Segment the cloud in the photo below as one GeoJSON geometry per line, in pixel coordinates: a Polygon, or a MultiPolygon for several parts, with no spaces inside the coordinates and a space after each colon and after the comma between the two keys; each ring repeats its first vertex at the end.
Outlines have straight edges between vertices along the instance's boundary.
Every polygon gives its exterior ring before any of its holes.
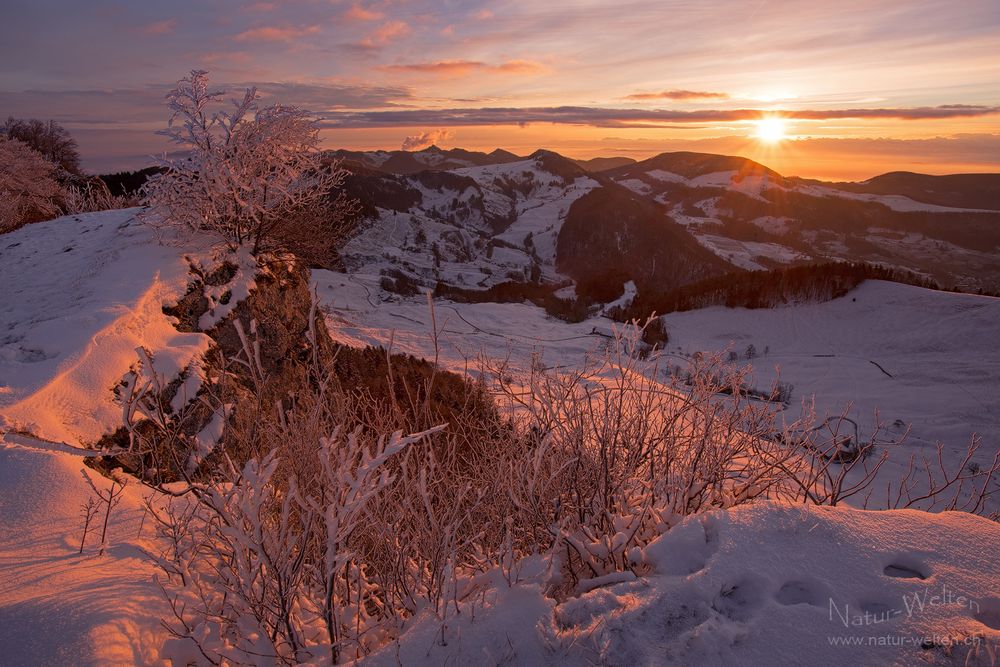
{"type": "Polygon", "coordinates": [[[318,25],[303,26],[299,27],[284,25],[280,26],[266,26],[250,29],[240,33],[233,38],[237,41],[255,41],[278,42],[288,42],[304,36],[311,35],[319,33],[320,29],[318,25]]]}
{"type": "MultiPolygon", "coordinates": [[[[67,90],[63,91],[24,90],[15,92],[0,91],[0,108],[16,117],[50,118],[68,126],[100,126],[121,128],[133,124],[141,124],[146,127],[165,124],[169,112],[164,102],[165,94],[176,85],[170,82],[136,88],[67,90]]],[[[277,102],[302,107],[322,116],[342,110],[392,107],[412,98],[412,94],[407,87],[337,84],[275,83],[213,82],[213,88],[223,89],[231,94],[256,84],[265,104],[277,102]]],[[[201,57],[207,63],[213,58],[238,60],[240,52],[232,53],[205,54],[201,57]]]]}
{"type": "Polygon", "coordinates": [[[429,74],[445,76],[463,76],[476,71],[492,72],[517,75],[537,73],[544,70],[543,66],[532,61],[522,60],[511,60],[495,64],[491,64],[479,61],[463,60],[442,60],[440,61],[400,64],[384,66],[380,69],[388,71],[429,74]]]}
{"type": "Polygon", "coordinates": [[[370,46],[387,43],[397,38],[408,35],[411,31],[410,27],[404,22],[400,21],[391,21],[381,25],[362,42],[370,46]]]}
{"type": "Polygon", "coordinates": [[[325,120],[328,127],[522,125],[538,122],[613,128],[662,128],[665,123],[682,124],[720,122],[754,121],[771,115],[803,120],[859,119],[885,119],[926,120],[986,116],[1000,113],[1000,107],[972,105],[945,105],[936,107],[772,110],[746,109],[681,111],[658,109],[615,109],[573,106],[521,108],[472,108],[349,112],[328,115],[325,120]]]}
{"type": "Polygon", "coordinates": [[[479,20],[482,21],[488,20],[494,18],[494,13],[488,9],[482,9],[474,14],[474,17],[479,20]]]}
{"type": "Polygon", "coordinates": [[[636,100],[659,100],[663,99],[676,100],[709,99],[728,99],[729,95],[725,93],[682,90],[666,90],[666,91],[647,93],[635,93],[627,96],[623,99],[636,100]]]}
{"type": "Polygon", "coordinates": [[[487,66],[483,62],[464,60],[442,60],[440,61],[390,65],[382,67],[383,70],[401,72],[425,73],[447,75],[463,75],[487,66]]]}
{"type": "Polygon", "coordinates": [[[437,129],[423,132],[417,135],[411,135],[404,138],[401,146],[401,150],[408,151],[417,151],[435,145],[442,143],[454,137],[454,133],[446,129],[437,129]]]}
{"type": "Polygon", "coordinates": [[[385,17],[384,13],[369,9],[364,7],[358,3],[354,3],[343,15],[349,20],[362,21],[376,21],[385,17]]]}
{"type": "Polygon", "coordinates": [[[165,20],[159,21],[147,24],[142,29],[144,33],[152,35],[160,35],[172,33],[177,25],[177,19],[167,19],[165,20]]]}
{"type": "Polygon", "coordinates": [[[498,71],[506,73],[519,74],[527,74],[540,72],[546,69],[540,64],[532,61],[524,60],[510,60],[493,67],[498,71]]]}

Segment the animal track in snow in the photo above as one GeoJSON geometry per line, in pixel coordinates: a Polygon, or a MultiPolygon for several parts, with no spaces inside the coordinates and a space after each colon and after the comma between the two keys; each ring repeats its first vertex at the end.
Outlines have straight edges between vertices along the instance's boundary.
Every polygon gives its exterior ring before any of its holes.
{"type": "Polygon", "coordinates": [[[930,568],[924,563],[911,555],[904,554],[894,558],[889,564],[885,566],[883,572],[886,576],[896,578],[926,580],[931,574],[930,568]]]}
{"type": "Polygon", "coordinates": [[[779,603],[786,606],[805,604],[816,606],[823,606],[824,602],[830,598],[830,589],[824,584],[815,580],[792,580],[784,583],[775,595],[775,600],[779,603]]]}
{"type": "Polygon", "coordinates": [[[22,347],[19,351],[18,356],[18,360],[24,363],[35,363],[45,361],[58,355],[43,350],[31,348],[26,348],[22,347]]]}
{"type": "Polygon", "coordinates": [[[859,607],[864,614],[869,614],[883,620],[888,620],[900,614],[901,610],[896,607],[893,603],[875,599],[871,599],[860,602],[859,607]]]}
{"type": "Polygon", "coordinates": [[[745,621],[749,619],[755,609],[761,605],[765,596],[764,592],[765,586],[763,580],[758,577],[750,575],[742,578],[734,583],[723,586],[712,602],[712,608],[721,614],[734,621],[745,621]]]}

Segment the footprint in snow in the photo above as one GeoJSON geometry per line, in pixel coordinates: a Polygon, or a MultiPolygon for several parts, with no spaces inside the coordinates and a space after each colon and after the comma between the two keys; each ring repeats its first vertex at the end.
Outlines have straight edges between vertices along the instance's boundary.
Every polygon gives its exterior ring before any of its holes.
{"type": "Polygon", "coordinates": [[[926,580],[931,574],[930,568],[922,561],[911,555],[903,554],[896,557],[884,568],[883,572],[886,576],[894,578],[926,580]]]}
{"type": "Polygon", "coordinates": [[[824,605],[831,596],[831,592],[828,586],[816,580],[809,579],[805,580],[793,580],[785,582],[775,594],[775,600],[780,604],[787,606],[803,604],[820,607],[824,605]]]}
{"type": "Polygon", "coordinates": [[[30,348],[21,348],[18,355],[18,361],[25,363],[35,363],[45,361],[52,358],[57,355],[53,353],[48,353],[43,350],[30,348]]]}
{"type": "Polygon", "coordinates": [[[762,603],[765,597],[765,584],[761,578],[752,575],[748,575],[733,583],[723,586],[712,602],[713,609],[731,620],[743,622],[749,620],[753,613],[762,603]]]}

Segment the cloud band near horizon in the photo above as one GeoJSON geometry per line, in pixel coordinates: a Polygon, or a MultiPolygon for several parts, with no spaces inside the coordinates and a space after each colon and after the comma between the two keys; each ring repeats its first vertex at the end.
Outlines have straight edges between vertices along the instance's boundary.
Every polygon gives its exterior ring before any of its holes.
{"type": "Polygon", "coordinates": [[[325,112],[319,114],[325,128],[354,128],[431,126],[524,125],[532,123],[549,123],[610,128],[659,128],[665,123],[680,124],[750,121],[776,116],[796,120],[885,119],[908,120],[930,120],[978,117],[1000,114],[1000,106],[954,104],[931,107],[824,109],[717,109],[686,111],[662,109],[621,109],[575,106],[545,107],[512,107],[325,112]]]}

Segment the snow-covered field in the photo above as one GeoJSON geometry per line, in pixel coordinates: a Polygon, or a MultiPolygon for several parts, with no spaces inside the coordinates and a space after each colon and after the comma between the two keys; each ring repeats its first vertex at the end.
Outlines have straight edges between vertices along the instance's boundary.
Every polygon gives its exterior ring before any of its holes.
{"type": "MultiPolygon", "coordinates": [[[[936,458],[935,444],[942,443],[949,458],[961,460],[974,433],[984,440],[974,462],[987,467],[1000,449],[1000,394],[996,393],[1000,369],[1000,348],[995,344],[1000,327],[1000,298],[942,292],[888,282],[868,281],[847,296],[830,302],[757,310],[716,307],[665,316],[670,338],[663,363],[683,366],[696,353],[737,353],[739,364],[751,366],[753,385],[767,390],[778,376],[794,386],[791,405],[782,413],[790,423],[802,414],[803,402],[815,406],[818,417],[846,415],[859,423],[861,440],[870,440],[879,421],[883,427],[876,440],[890,458],[881,479],[894,482],[904,473],[911,456],[936,458]],[[746,349],[753,345],[756,357],[746,360],[746,349]]],[[[526,368],[536,354],[547,368],[580,365],[588,354],[598,353],[616,323],[599,316],[574,325],[557,320],[531,304],[468,304],[439,301],[435,303],[440,363],[457,372],[475,371],[478,357],[509,358],[515,367],[526,368]]],[[[316,271],[314,276],[333,337],[349,345],[392,345],[394,351],[433,359],[435,352],[429,304],[419,297],[406,299],[380,291],[377,276],[316,271]]]]}
{"type": "Polygon", "coordinates": [[[904,444],[897,447],[887,443],[893,461],[903,464],[911,453],[930,454],[927,448],[940,441],[954,457],[964,452],[973,433],[982,436],[985,444],[979,462],[986,465],[1000,448],[1000,394],[997,390],[1000,373],[1000,348],[996,347],[1000,327],[1000,298],[942,292],[888,282],[868,281],[848,295],[827,303],[798,305],[765,310],[732,309],[717,307],[666,316],[671,338],[669,348],[686,352],[731,349],[744,358],[747,346],[753,345],[758,356],[750,361],[758,387],[769,387],[779,369],[782,380],[794,384],[793,406],[814,396],[820,416],[846,414],[859,422],[863,438],[873,433],[876,411],[887,429],[881,436],[883,442],[898,440],[907,425],[912,429],[904,444]],[[892,426],[898,420],[905,426],[892,426]]]}
{"type": "MultiPolygon", "coordinates": [[[[1000,526],[965,513],[882,512],[760,504],[691,517],[644,550],[639,577],[594,584],[593,589],[558,604],[543,594],[545,564],[539,557],[525,563],[512,587],[498,577],[482,593],[475,611],[446,621],[423,615],[408,623],[403,635],[372,658],[375,664],[992,664],[1000,651],[1000,526]]],[[[95,536],[79,556],[80,507],[90,493],[81,473],[86,451],[45,440],[85,444],[121,420],[110,390],[134,361],[136,345],[149,347],[161,372],[184,367],[208,345],[205,335],[178,333],[160,308],[181,296],[190,277],[185,255],[198,257],[204,248],[159,246],[128,210],[57,219],[0,236],[0,430],[0,664],[165,664],[158,651],[166,635],[159,621],[168,613],[144,551],[158,548],[149,520],[143,521],[141,485],[130,484],[109,525],[109,550],[99,557],[95,536]]],[[[757,349],[752,364],[757,385],[768,386],[778,365],[783,379],[795,385],[792,404],[814,395],[820,413],[839,414],[847,405],[867,433],[877,407],[884,422],[913,425],[906,445],[888,445],[897,469],[904,456],[941,440],[949,454],[963,450],[972,431],[984,436],[984,456],[997,451],[1000,420],[999,300],[872,282],[837,301],[756,311],[715,308],[666,316],[671,337],[665,359],[679,364],[698,351],[757,349]]],[[[469,369],[481,353],[526,365],[537,354],[547,368],[576,364],[605,344],[613,324],[602,317],[567,325],[531,305],[434,303],[441,363],[457,371],[469,369]]],[[[426,299],[405,299],[380,291],[378,273],[316,272],[314,277],[333,337],[348,344],[391,344],[396,351],[434,358],[434,331],[426,299]]],[[[904,429],[890,426],[884,437],[894,439],[904,429]]]]}

